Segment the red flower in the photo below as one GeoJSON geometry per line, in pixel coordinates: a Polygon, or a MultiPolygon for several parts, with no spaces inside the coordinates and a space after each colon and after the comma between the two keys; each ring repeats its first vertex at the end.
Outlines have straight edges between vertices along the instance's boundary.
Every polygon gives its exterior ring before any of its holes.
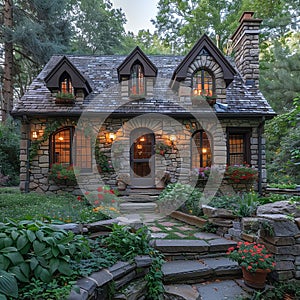
{"type": "Polygon", "coordinates": [[[95,200],[94,203],[96,205],[98,205],[100,203],[99,200],[95,200]]]}
{"type": "Polygon", "coordinates": [[[102,192],[103,190],[103,188],[102,187],[98,187],[97,190],[98,192],[102,192]]]}
{"type": "Polygon", "coordinates": [[[86,190],[85,195],[89,195],[91,193],[87,191],[86,190]]]}
{"type": "Polygon", "coordinates": [[[78,195],[77,200],[80,201],[82,200],[80,195],[79,197],[78,195]]]}
{"type": "Polygon", "coordinates": [[[102,194],[98,194],[98,198],[99,200],[103,200],[104,196],[102,194]]]}

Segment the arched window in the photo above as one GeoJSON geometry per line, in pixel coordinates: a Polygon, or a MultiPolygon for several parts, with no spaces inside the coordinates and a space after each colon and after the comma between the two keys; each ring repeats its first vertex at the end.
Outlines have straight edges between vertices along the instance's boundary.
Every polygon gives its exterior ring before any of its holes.
{"type": "Polygon", "coordinates": [[[195,72],[193,76],[192,83],[193,95],[196,96],[200,95],[205,96],[210,96],[214,95],[214,79],[212,75],[206,70],[205,69],[201,69],[196,72],[195,72]]]}
{"type": "Polygon", "coordinates": [[[139,63],[137,63],[133,65],[131,69],[130,82],[130,95],[140,95],[145,94],[145,80],[143,68],[139,63]]]}
{"type": "Polygon", "coordinates": [[[191,149],[192,153],[191,158],[192,156],[192,161],[191,166],[192,168],[209,167],[211,166],[212,159],[210,141],[208,135],[202,130],[194,133],[192,137],[191,149]]]}
{"type": "Polygon", "coordinates": [[[67,165],[73,164],[77,167],[81,169],[81,171],[90,171],[92,167],[91,143],[91,139],[85,136],[83,132],[77,129],[76,132],[74,127],[66,127],[57,131],[51,135],[50,140],[50,166],[54,163],[59,163],[67,165]]]}
{"type": "Polygon", "coordinates": [[[67,93],[74,94],[74,89],[72,83],[71,78],[67,72],[64,72],[61,76],[59,80],[59,85],[61,94],[62,93],[67,93]]]}

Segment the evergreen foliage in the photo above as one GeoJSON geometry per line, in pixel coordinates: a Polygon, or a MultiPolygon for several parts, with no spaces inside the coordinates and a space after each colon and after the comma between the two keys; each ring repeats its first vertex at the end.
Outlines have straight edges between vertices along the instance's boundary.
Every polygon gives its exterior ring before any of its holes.
{"type": "Polygon", "coordinates": [[[275,111],[279,113],[284,113],[293,108],[293,100],[300,91],[300,83],[299,79],[300,69],[300,48],[298,43],[296,47],[293,41],[299,41],[300,36],[299,32],[294,34],[290,33],[271,44],[265,49],[263,49],[263,57],[261,63],[261,67],[260,86],[263,93],[275,111]]]}
{"type": "Polygon", "coordinates": [[[300,110],[300,99],[299,96],[294,99],[294,108],[289,112],[278,116],[267,123],[266,128],[267,150],[267,161],[268,181],[272,183],[295,183],[300,184],[300,110]]]}
{"type": "Polygon", "coordinates": [[[95,54],[99,55],[104,54],[112,54],[116,53],[117,49],[121,49],[124,32],[123,24],[126,22],[125,17],[121,10],[112,8],[112,3],[108,0],[86,0],[82,1],[74,0],[70,0],[69,3],[72,19],[72,23],[75,28],[75,35],[72,41],[72,51],[84,54],[95,54]]]}
{"type": "Polygon", "coordinates": [[[7,119],[5,123],[0,123],[0,176],[8,176],[7,180],[3,180],[2,184],[0,179],[0,185],[17,185],[19,181],[19,167],[20,169],[19,160],[19,140],[20,138],[18,125],[11,120],[12,119],[7,119]]]}

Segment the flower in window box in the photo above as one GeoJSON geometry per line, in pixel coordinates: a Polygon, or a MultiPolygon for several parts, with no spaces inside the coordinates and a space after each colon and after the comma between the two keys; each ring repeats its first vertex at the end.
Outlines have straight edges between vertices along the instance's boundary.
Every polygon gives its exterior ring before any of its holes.
{"type": "Polygon", "coordinates": [[[58,104],[74,104],[75,100],[75,98],[74,94],[70,93],[65,93],[59,92],[61,93],[57,93],[56,96],[55,102],[58,104]]]}
{"type": "Polygon", "coordinates": [[[257,180],[258,176],[258,172],[256,169],[252,168],[248,165],[233,165],[231,166],[227,166],[225,173],[225,177],[229,182],[230,183],[249,183],[249,184],[253,183],[257,180]]]}
{"type": "Polygon", "coordinates": [[[61,185],[76,185],[77,183],[76,175],[79,174],[79,169],[78,169],[72,165],[65,165],[60,163],[56,163],[52,165],[52,166],[49,173],[49,179],[55,182],[56,184],[61,185]]]}

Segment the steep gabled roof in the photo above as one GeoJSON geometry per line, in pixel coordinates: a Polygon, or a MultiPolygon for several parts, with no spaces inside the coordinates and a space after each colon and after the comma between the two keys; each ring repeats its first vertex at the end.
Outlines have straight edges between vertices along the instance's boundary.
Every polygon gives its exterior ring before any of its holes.
{"type": "Polygon", "coordinates": [[[70,61],[65,55],[61,59],[55,66],[48,74],[45,78],[44,80],[46,84],[46,87],[51,91],[55,89],[57,90],[59,87],[59,80],[61,76],[64,72],[67,72],[71,78],[73,87],[76,89],[82,89],[84,90],[86,94],[88,94],[92,91],[91,87],[89,83],[84,77],[81,73],[70,61]]]}
{"type": "Polygon", "coordinates": [[[119,82],[120,82],[122,77],[129,77],[130,75],[131,69],[133,65],[134,64],[138,61],[143,67],[144,71],[144,76],[147,77],[156,77],[157,75],[157,68],[143,52],[138,46],[127,56],[127,57],[121,64],[117,69],[118,73],[119,82]]]}
{"type": "Polygon", "coordinates": [[[235,69],[232,66],[221,52],[206,34],[204,34],[185,57],[175,70],[172,77],[172,81],[184,81],[187,76],[187,72],[189,67],[203,49],[209,53],[213,57],[223,70],[224,78],[227,86],[232,82],[236,73],[235,69]]]}
{"type": "MultiPolygon", "coordinates": [[[[130,100],[128,97],[128,103],[121,106],[118,104],[123,101],[120,89],[114,88],[118,86],[118,77],[117,68],[126,60],[126,56],[112,55],[95,56],[77,55],[67,55],[68,60],[80,71],[92,86],[93,90],[83,101],[75,101],[74,105],[67,106],[55,104],[54,98],[51,94],[45,83],[45,79],[59,63],[62,58],[61,54],[52,57],[41,72],[34,80],[27,91],[15,105],[12,114],[15,116],[62,116],[66,117],[71,116],[80,116],[83,111],[98,113],[111,113],[122,116],[146,113],[159,112],[165,114],[172,114],[180,116],[186,116],[185,102],[180,106],[171,100],[176,97],[176,93],[170,93],[166,92],[168,84],[174,71],[184,58],[183,56],[165,55],[160,55],[148,56],[158,69],[157,78],[161,79],[158,84],[154,85],[153,96],[138,100],[130,100]]],[[[264,97],[256,87],[245,84],[239,73],[237,72],[231,84],[227,87],[226,96],[226,105],[221,105],[218,101],[214,108],[218,117],[225,118],[233,118],[265,116],[268,118],[275,116],[274,112],[264,97]]],[[[194,113],[201,112],[202,107],[190,107],[194,113]]]]}

